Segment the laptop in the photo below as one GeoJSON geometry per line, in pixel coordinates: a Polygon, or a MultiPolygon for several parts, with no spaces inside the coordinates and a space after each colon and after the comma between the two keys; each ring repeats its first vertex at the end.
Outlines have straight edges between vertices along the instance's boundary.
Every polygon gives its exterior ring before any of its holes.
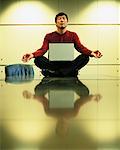
{"type": "Polygon", "coordinates": [[[48,57],[50,61],[70,61],[74,60],[74,48],[75,50],[74,45],[73,43],[49,43],[49,46],[48,57]]]}

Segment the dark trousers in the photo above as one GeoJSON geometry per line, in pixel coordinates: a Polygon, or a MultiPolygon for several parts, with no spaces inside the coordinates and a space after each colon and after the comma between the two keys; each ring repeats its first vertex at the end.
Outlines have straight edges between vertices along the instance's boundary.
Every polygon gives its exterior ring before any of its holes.
{"type": "Polygon", "coordinates": [[[34,62],[37,67],[41,69],[46,69],[54,71],[57,71],[66,75],[67,74],[71,74],[69,73],[75,72],[79,70],[87,64],[89,60],[89,56],[82,54],[80,55],[72,61],[50,61],[45,57],[44,56],[38,57],[35,58],[34,62]]]}

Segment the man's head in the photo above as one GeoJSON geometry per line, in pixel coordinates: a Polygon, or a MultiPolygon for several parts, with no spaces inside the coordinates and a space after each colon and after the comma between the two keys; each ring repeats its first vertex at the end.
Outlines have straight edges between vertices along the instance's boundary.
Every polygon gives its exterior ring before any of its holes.
{"type": "Polygon", "coordinates": [[[62,12],[58,13],[55,17],[55,24],[57,22],[57,18],[62,16],[66,17],[66,18],[68,22],[68,18],[67,14],[63,13],[65,12],[62,12]]]}
{"type": "Polygon", "coordinates": [[[61,12],[57,14],[55,18],[55,22],[57,27],[61,29],[63,29],[67,27],[68,19],[67,13],[66,15],[64,12],[61,12]]]}

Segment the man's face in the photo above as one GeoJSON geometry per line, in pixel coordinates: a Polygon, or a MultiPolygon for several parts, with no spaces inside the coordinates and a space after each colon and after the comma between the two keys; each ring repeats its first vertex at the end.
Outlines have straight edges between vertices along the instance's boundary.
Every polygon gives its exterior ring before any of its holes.
{"type": "Polygon", "coordinates": [[[61,16],[58,16],[56,22],[56,26],[61,29],[63,29],[67,27],[68,21],[65,15],[61,16]]]}

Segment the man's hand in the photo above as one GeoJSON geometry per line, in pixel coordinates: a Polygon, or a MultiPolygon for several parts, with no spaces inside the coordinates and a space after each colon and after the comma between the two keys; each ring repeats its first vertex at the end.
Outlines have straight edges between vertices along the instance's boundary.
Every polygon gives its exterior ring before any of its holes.
{"type": "Polygon", "coordinates": [[[99,58],[103,56],[101,53],[101,51],[100,53],[97,49],[97,51],[93,51],[91,54],[91,56],[96,57],[94,58],[99,58]]]}
{"type": "Polygon", "coordinates": [[[35,56],[31,53],[29,54],[27,54],[23,55],[22,60],[23,62],[27,62],[32,58],[35,56]]]}

